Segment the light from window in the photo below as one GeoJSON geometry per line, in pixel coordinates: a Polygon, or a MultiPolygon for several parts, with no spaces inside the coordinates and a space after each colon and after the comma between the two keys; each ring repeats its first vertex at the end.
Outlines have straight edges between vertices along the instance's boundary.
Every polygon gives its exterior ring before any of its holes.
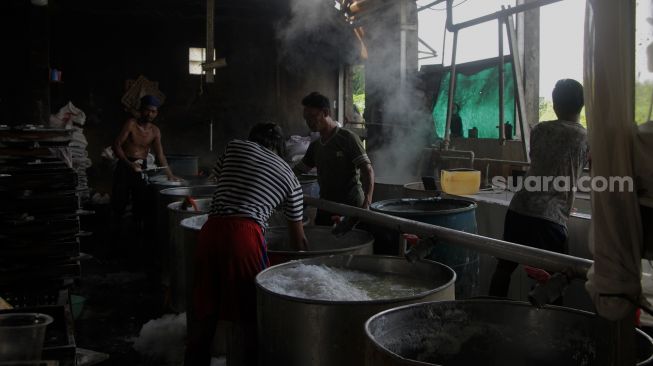
{"type": "MultiPolygon", "coordinates": [[[[202,69],[202,65],[206,60],[206,48],[200,48],[190,47],[189,50],[189,74],[194,75],[201,75],[206,73],[202,69]]],[[[214,55],[213,59],[215,60],[216,54],[214,49],[214,55]]],[[[215,69],[213,69],[213,73],[215,76],[215,69]]]]}

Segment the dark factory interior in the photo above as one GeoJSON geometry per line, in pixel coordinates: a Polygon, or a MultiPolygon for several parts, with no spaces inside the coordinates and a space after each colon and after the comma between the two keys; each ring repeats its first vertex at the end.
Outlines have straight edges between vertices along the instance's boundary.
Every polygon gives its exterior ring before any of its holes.
{"type": "Polygon", "coordinates": [[[0,365],[75,366],[106,365],[227,366],[572,365],[653,365],[653,119],[653,0],[6,0],[0,2],[0,30],[4,56],[0,92],[0,365]]]}

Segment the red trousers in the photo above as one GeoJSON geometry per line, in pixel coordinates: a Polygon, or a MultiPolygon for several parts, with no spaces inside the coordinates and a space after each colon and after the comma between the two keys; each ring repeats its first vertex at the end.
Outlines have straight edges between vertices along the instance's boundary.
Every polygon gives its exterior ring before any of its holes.
{"type": "Polygon", "coordinates": [[[210,315],[217,314],[218,319],[237,322],[243,321],[247,322],[256,321],[256,297],[255,276],[269,265],[264,237],[260,226],[254,221],[248,218],[230,217],[210,217],[200,231],[195,260],[195,277],[193,295],[193,308],[196,319],[200,320],[210,315]]]}
{"type": "Polygon", "coordinates": [[[210,217],[201,230],[194,260],[194,282],[188,328],[189,332],[187,341],[185,366],[209,366],[211,357],[210,350],[218,319],[234,323],[229,329],[238,330],[227,336],[227,355],[228,365],[257,365],[257,334],[256,323],[257,319],[255,278],[258,273],[269,266],[265,242],[261,227],[251,219],[235,217],[210,217]]]}

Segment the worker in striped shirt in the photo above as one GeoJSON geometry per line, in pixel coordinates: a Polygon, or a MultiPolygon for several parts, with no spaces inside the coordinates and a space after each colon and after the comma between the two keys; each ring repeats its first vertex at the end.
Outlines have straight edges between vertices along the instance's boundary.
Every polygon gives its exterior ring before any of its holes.
{"type": "Polygon", "coordinates": [[[280,206],[287,218],[291,244],[298,250],[306,250],[306,241],[302,224],[303,218],[303,198],[300,183],[288,165],[280,156],[283,152],[284,141],[280,127],[271,123],[254,125],[247,141],[235,139],[228,143],[224,154],[218,160],[212,172],[217,179],[217,187],[214,194],[208,220],[201,230],[195,260],[195,277],[192,302],[192,313],[186,355],[186,365],[210,365],[210,347],[218,320],[229,322],[230,334],[227,338],[227,361],[229,365],[257,365],[256,299],[255,276],[269,265],[264,235],[266,223],[274,210],[280,206]]]}

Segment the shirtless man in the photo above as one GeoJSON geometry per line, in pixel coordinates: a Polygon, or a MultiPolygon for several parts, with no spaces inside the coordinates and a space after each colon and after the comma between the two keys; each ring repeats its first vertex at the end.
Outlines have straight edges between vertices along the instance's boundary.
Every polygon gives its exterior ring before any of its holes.
{"type": "Polygon", "coordinates": [[[112,208],[117,218],[121,217],[129,200],[130,194],[133,202],[132,212],[137,219],[144,219],[147,215],[146,210],[154,208],[148,203],[150,195],[142,171],[147,168],[147,155],[152,148],[160,165],[165,167],[165,173],[170,180],[178,180],[167,166],[167,161],[162,149],[160,129],[152,123],[158,115],[158,108],[161,103],[156,97],[148,95],[141,98],[140,115],[139,119],[131,118],[126,121],[119,135],[114,142],[113,149],[119,160],[115,169],[114,175],[112,199],[112,208]]]}

